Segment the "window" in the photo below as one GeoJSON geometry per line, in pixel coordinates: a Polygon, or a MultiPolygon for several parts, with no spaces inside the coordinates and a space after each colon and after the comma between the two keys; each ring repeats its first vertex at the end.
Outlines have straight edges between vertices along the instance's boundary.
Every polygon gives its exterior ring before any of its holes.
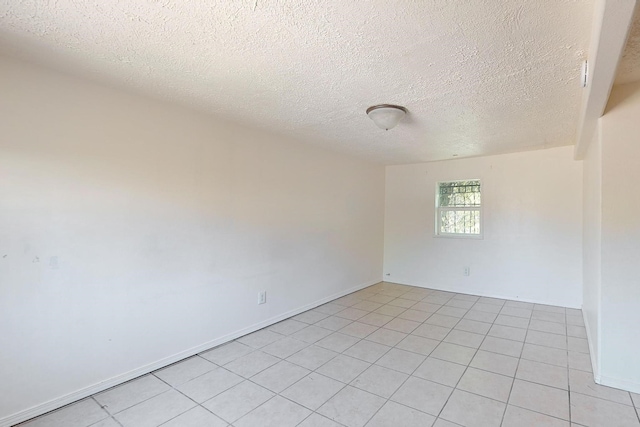
{"type": "Polygon", "coordinates": [[[467,180],[461,181],[441,182],[437,184],[436,205],[437,210],[436,221],[436,235],[440,236],[463,237],[481,237],[481,189],[480,180],[467,180]]]}

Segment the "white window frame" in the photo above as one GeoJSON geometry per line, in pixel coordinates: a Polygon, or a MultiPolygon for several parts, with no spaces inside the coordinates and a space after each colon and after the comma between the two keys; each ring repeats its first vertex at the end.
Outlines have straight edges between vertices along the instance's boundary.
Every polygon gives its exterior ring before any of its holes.
{"type": "Polygon", "coordinates": [[[440,181],[436,182],[435,195],[435,230],[434,237],[443,238],[466,239],[483,239],[484,228],[483,221],[484,217],[483,208],[485,198],[482,189],[482,180],[477,178],[468,178],[470,179],[452,180],[440,181]],[[443,208],[439,206],[440,185],[443,183],[459,182],[463,182],[466,181],[480,181],[480,186],[481,202],[480,206],[468,207],[447,207],[443,208]],[[448,211],[479,211],[479,234],[455,233],[441,233],[441,213],[443,210],[448,211]]]}

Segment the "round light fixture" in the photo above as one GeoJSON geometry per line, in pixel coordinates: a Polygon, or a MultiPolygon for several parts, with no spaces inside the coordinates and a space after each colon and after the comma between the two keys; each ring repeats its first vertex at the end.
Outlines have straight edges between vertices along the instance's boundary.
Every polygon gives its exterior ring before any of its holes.
{"type": "Polygon", "coordinates": [[[366,113],[373,122],[381,129],[388,130],[396,126],[408,111],[405,107],[388,104],[381,104],[379,105],[371,106],[366,111],[366,113]]]}

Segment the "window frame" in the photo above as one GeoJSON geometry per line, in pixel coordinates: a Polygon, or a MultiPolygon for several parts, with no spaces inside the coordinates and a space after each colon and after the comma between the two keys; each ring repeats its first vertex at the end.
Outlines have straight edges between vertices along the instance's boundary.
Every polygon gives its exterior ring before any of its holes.
{"type": "Polygon", "coordinates": [[[447,180],[435,182],[435,228],[434,237],[439,238],[466,239],[475,239],[480,240],[484,238],[484,214],[483,210],[484,202],[484,198],[482,180],[478,178],[468,178],[470,179],[447,180]],[[440,207],[440,185],[444,183],[464,182],[467,181],[478,181],[480,184],[480,193],[481,201],[480,206],[466,207],[440,207]],[[441,212],[444,211],[479,211],[479,234],[454,233],[441,233],[441,212]]]}

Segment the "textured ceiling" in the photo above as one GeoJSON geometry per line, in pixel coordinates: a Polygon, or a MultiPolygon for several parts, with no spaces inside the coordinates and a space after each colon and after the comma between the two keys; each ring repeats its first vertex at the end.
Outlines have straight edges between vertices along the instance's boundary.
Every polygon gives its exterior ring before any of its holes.
{"type": "Polygon", "coordinates": [[[637,6],[632,25],[623,54],[621,61],[618,68],[615,84],[622,84],[634,82],[640,80],[640,7],[637,6]]]}
{"type": "Polygon", "coordinates": [[[220,0],[216,1],[154,0],[0,0],[0,52],[118,84],[144,93],[189,104],[229,120],[282,133],[313,143],[387,164],[395,164],[499,153],[574,144],[581,93],[580,66],[588,47],[593,8],[591,0],[487,0],[465,1],[437,0],[220,0]],[[365,115],[366,107],[380,102],[405,105],[411,113],[398,127],[387,132],[376,127],[365,115]]]}

